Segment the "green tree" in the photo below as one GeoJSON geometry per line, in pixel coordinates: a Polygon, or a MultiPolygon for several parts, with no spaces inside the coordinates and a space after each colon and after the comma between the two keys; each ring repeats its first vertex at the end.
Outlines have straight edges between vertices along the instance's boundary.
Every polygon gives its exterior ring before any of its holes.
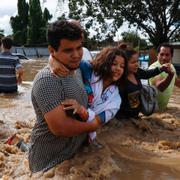
{"type": "Polygon", "coordinates": [[[46,33],[48,22],[52,17],[52,16],[48,10],[49,9],[45,8],[43,14],[43,21],[41,30],[42,36],[41,40],[43,44],[45,41],[46,43],[46,33]]]}
{"type": "Polygon", "coordinates": [[[46,30],[48,22],[52,17],[49,12],[47,8],[44,9],[44,11],[43,13],[40,5],[40,1],[38,0],[29,0],[29,21],[28,32],[28,36],[27,43],[30,44],[39,44],[46,43],[46,30]]]}
{"type": "Polygon", "coordinates": [[[42,10],[40,5],[40,1],[38,0],[29,0],[29,19],[28,36],[27,43],[30,44],[39,44],[41,42],[42,36],[42,31],[43,19],[42,10]]]}
{"type": "MultiPolygon", "coordinates": [[[[117,26],[118,28],[122,23],[121,18],[120,20],[119,18],[117,22],[117,18],[108,18],[112,16],[111,15],[105,16],[101,11],[99,7],[99,1],[81,0],[69,0],[69,11],[70,9],[69,17],[75,19],[79,19],[84,27],[85,29],[88,34],[89,35],[93,28],[94,33],[93,38],[93,39],[97,41],[103,41],[107,39],[109,39],[110,35],[112,38],[117,30],[117,26]]],[[[118,15],[115,11],[114,14],[118,16],[118,15]]]]}
{"type": "Polygon", "coordinates": [[[0,40],[3,36],[4,38],[4,30],[0,28],[0,40]]]}
{"type": "Polygon", "coordinates": [[[140,37],[136,32],[132,31],[128,32],[124,32],[120,35],[122,35],[122,39],[124,43],[125,42],[129,44],[133,47],[138,49],[140,49],[138,48],[143,49],[147,47],[147,43],[144,39],[140,38],[140,37]]]}
{"type": "Polygon", "coordinates": [[[52,15],[50,14],[48,9],[46,8],[45,7],[43,14],[43,19],[45,27],[48,23],[48,22],[52,17],[52,15]]]}
{"type": "MultiPolygon", "coordinates": [[[[3,31],[2,33],[0,29],[0,41],[2,41],[1,40],[4,36],[3,31]]],[[[0,42],[0,46],[1,46],[1,42],[0,42]]],[[[1,49],[0,47],[0,52],[1,50],[1,49]]]]}
{"type": "Polygon", "coordinates": [[[26,0],[18,0],[17,7],[18,11],[18,15],[14,16],[16,17],[12,17],[10,18],[10,22],[13,32],[13,38],[15,43],[20,44],[24,44],[26,43],[27,35],[28,18],[28,14],[29,6],[27,2],[26,4],[26,0]]]}
{"type": "Polygon", "coordinates": [[[151,43],[156,46],[163,42],[168,42],[176,33],[180,31],[180,24],[176,25],[180,18],[180,7],[179,0],[143,0],[139,1],[135,0],[95,0],[97,1],[91,0],[69,0],[70,16],[75,17],[81,19],[87,23],[90,23],[90,27],[96,26],[95,28],[101,29],[101,33],[105,33],[109,31],[113,34],[118,30],[124,21],[128,21],[131,26],[135,26],[144,33],[147,34],[151,43]],[[97,20],[102,25],[103,26],[99,27],[95,24],[97,20]]]}

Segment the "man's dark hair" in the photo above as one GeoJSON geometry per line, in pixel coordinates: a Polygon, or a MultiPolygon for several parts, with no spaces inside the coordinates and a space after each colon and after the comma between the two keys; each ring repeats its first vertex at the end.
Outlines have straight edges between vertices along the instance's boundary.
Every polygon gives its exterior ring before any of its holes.
{"type": "Polygon", "coordinates": [[[72,22],[65,20],[58,20],[51,24],[50,25],[47,32],[47,40],[49,44],[50,45],[57,51],[60,45],[60,41],[63,39],[72,40],[70,41],[81,39],[79,38],[83,38],[83,29],[78,25],[72,22]]]}
{"type": "Polygon", "coordinates": [[[13,44],[13,42],[11,38],[7,37],[3,37],[1,40],[1,42],[4,48],[7,49],[11,49],[11,48],[13,44]]]}
{"type": "Polygon", "coordinates": [[[172,46],[170,44],[166,43],[163,43],[159,45],[157,49],[157,53],[159,53],[161,48],[161,47],[170,48],[171,55],[173,56],[174,50],[172,46]]]}

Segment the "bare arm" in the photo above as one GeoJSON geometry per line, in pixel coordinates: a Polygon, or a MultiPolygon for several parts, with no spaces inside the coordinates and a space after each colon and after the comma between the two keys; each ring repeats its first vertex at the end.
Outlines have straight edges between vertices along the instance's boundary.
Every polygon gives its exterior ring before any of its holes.
{"type": "Polygon", "coordinates": [[[171,74],[170,72],[166,78],[164,78],[157,76],[152,83],[152,84],[156,86],[158,90],[162,92],[168,87],[170,83],[173,78],[174,74],[172,71],[171,74]]]}
{"type": "Polygon", "coordinates": [[[98,118],[96,118],[91,122],[82,122],[67,116],[65,113],[65,112],[62,105],[60,105],[58,106],[44,115],[46,121],[50,130],[54,135],[59,136],[69,137],[78,135],[82,133],[89,132],[91,132],[95,130],[99,127],[99,122],[98,118]]]}
{"type": "Polygon", "coordinates": [[[20,67],[16,69],[17,79],[17,83],[20,84],[22,83],[22,81],[23,69],[24,68],[20,67]]]}

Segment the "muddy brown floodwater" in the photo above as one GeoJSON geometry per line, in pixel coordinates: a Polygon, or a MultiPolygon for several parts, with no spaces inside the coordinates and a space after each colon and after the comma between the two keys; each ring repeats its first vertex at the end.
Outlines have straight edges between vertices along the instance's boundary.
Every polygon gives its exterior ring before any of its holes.
{"type": "Polygon", "coordinates": [[[142,117],[142,121],[138,126],[129,121],[120,122],[115,119],[98,131],[98,141],[104,145],[104,148],[100,149],[93,147],[84,147],[73,159],[66,161],[59,165],[44,173],[40,172],[32,175],[28,167],[27,155],[14,145],[3,144],[9,137],[16,133],[17,138],[22,138],[25,142],[29,141],[31,130],[35,121],[35,116],[30,97],[32,82],[35,75],[41,68],[47,65],[47,59],[37,59],[23,62],[25,73],[23,79],[23,84],[19,88],[19,93],[11,95],[0,94],[0,177],[2,180],[21,179],[43,179],[86,180],[117,180],[121,179],[126,180],[176,180],[180,179],[180,89],[176,88],[171,98],[170,102],[166,111],[160,113],[156,113],[148,117],[142,117]]]}

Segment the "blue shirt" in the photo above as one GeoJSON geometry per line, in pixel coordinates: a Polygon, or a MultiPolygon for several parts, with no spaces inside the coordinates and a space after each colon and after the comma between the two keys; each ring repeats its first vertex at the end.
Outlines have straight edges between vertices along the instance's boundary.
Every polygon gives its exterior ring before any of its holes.
{"type": "Polygon", "coordinates": [[[19,63],[19,58],[17,56],[13,56],[10,52],[2,52],[4,53],[0,53],[0,92],[13,92],[17,91],[17,84],[16,73],[16,69],[17,69],[23,66],[19,63]]]}

